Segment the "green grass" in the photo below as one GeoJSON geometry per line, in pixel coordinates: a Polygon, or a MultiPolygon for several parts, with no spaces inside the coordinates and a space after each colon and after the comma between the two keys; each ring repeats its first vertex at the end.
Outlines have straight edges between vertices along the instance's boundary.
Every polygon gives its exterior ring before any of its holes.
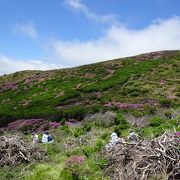
{"type": "MultiPolygon", "coordinates": [[[[48,162],[35,164],[25,172],[29,175],[22,175],[21,178],[26,180],[45,179],[50,179],[57,180],[55,179],[69,180],[74,179],[73,173],[75,172],[81,179],[109,179],[108,177],[104,176],[103,169],[107,161],[100,153],[101,150],[104,146],[106,142],[105,140],[101,139],[101,131],[107,132],[109,137],[110,132],[107,128],[99,129],[95,129],[88,133],[88,143],[82,144],[77,144],[77,138],[75,138],[73,134],[69,134],[65,137],[61,136],[62,131],[65,131],[61,128],[53,132],[56,137],[55,142],[51,144],[42,145],[41,149],[46,149],[50,158],[48,162]],[[81,165],[75,165],[72,170],[71,167],[65,165],[65,160],[69,157],[76,155],[85,156],[85,162],[81,165]],[[70,142],[74,142],[75,146],[70,148],[64,146],[70,142]]],[[[76,127],[72,127],[69,131],[74,132],[76,127]]],[[[84,134],[78,138],[83,138],[87,136],[84,134]]]]}

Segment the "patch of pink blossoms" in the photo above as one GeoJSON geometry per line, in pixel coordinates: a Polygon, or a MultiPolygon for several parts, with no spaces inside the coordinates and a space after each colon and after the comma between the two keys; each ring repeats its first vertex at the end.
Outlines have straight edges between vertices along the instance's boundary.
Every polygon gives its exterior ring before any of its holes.
{"type": "Polygon", "coordinates": [[[142,108],[145,106],[143,104],[139,104],[135,103],[134,104],[132,103],[128,103],[114,102],[109,102],[103,106],[110,107],[116,107],[120,109],[125,109],[132,108],[133,109],[142,108]]]}

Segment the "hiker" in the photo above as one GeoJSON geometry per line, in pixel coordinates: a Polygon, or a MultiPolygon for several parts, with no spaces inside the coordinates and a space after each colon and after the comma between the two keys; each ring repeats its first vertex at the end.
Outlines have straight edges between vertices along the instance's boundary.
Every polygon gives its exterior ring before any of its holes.
{"type": "Polygon", "coordinates": [[[53,138],[52,135],[48,135],[48,132],[44,132],[42,138],[42,142],[45,143],[52,143],[53,142],[53,138]]]}
{"type": "Polygon", "coordinates": [[[117,134],[114,132],[111,134],[111,139],[109,143],[105,146],[105,149],[108,150],[113,147],[116,143],[118,138],[117,134]]]}
{"type": "Polygon", "coordinates": [[[129,139],[131,143],[135,143],[137,139],[137,137],[135,133],[135,131],[134,133],[131,129],[129,132],[129,139]]]}
{"type": "Polygon", "coordinates": [[[118,138],[118,137],[116,133],[114,131],[111,135],[111,143],[113,147],[116,143],[118,138]]]}
{"type": "Polygon", "coordinates": [[[46,132],[44,132],[42,136],[42,142],[44,143],[48,143],[48,133],[46,132]]]}
{"type": "Polygon", "coordinates": [[[33,132],[32,139],[33,143],[39,142],[38,141],[38,134],[35,132],[33,132]]]}

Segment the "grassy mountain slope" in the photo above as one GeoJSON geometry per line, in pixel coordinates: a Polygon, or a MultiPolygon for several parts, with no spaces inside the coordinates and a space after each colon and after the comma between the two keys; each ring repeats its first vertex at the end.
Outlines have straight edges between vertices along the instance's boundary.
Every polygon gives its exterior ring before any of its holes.
{"type": "Polygon", "coordinates": [[[143,104],[144,106],[139,110],[143,113],[148,111],[156,106],[178,106],[180,98],[180,69],[180,51],[161,51],[137,56],[114,60],[67,69],[47,71],[27,71],[17,72],[13,74],[1,76],[0,79],[0,127],[16,119],[27,118],[36,118],[40,117],[58,121],[64,117],[67,118],[83,119],[84,115],[91,112],[95,112],[108,107],[103,106],[109,102],[117,102],[143,104]]]}

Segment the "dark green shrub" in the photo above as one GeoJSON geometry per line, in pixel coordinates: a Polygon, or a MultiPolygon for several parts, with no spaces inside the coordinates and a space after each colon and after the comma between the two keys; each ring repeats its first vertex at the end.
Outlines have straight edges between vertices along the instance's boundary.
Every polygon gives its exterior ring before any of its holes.
{"type": "Polygon", "coordinates": [[[164,121],[162,118],[158,117],[154,117],[152,118],[151,118],[149,122],[150,122],[150,126],[160,126],[164,121]]]}
{"type": "Polygon", "coordinates": [[[162,107],[169,107],[167,108],[171,107],[172,103],[171,100],[167,99],[160,99],[160,101],[159,101],[162,107]]]}
{"type": "Polygon", "coordinates": [[[67,101],[66,100],[74,98],[79,96],[80,94],[80,92],[79,91],[71,90],[68,89],[68,91],[67,89],[64,95],[64,97],[63,95],[60,99],[61,102],[67,101]]]}
{"type": "Polygon", "coordinates": [[[129,94],[133,97],[136,97],[142,94],[139,93],[141,92],[134,91],[129,94]]]}
{"type": "Polygon", "coordinates": [[[116,133],[118,137],[122,135],[121,128],[120,130],[119,126],[115,126],[114,129],[115,134],[116,133]]]}
{"type": "Polygon", "coordinates": [[[132,113],[133,116],[138,117],[142,117],[143,115],[143,113],[141,111],[137,110],[133,110],[132,113]]]}
{"type": "Polygon", "coordinates": [[[89,110],[87,107],[75,106],[70,109],[68,109],[64,110],[64,117],[67,119],[73,119],[82,120],[88,112],[89,110]]]}
{"type": "Polygon", "coordinates": [[[155,128],[154,127],[153,132],[154,136],[156,136],[156,137],[162,134],[165,130],[163,127],[160,126],[155,128]]]}
{"type": "Polygon", "coordinates": [[[83,127],[83,131],[86,132],[87,132],[91,131],[92,127],[92,124],[87,122],[86,122],[83,127]]]}
{"type": "Polygon", "coordinates": [[[172,112],[171,111],[167,111],[164,113],[166,118],[171,119],[172,117],[172,112]]]}
{"type": "Polygon", "coordinates": [[[144,110],[145,111],[147,115],[152,115],[156,113],[156,107],[147,105],[145,105],[144,110]]]}
{"type": "MultiPolygon", "coordinates": [[[[114,122],[115,125],[118,125],[118,129],[122,130],[127,129],[130,127],[130,126],[127,120],[126,120],[122,114],[118,113],[116,118],[114,122]]],[[[118,133],[118,130],[117,131],[118,133]]]]}
{"type": "Polygon", "coordinates": [[[121,124],[117,127],[119,127],[119,129],[123,130],[131,128],[130,127],[129,123],[125,123],[127,124],[121,124]]]}
{"type": "Polygon", "coordinates": [[[75,137],[79,137],[84,134],[83,129],[79,127],[76,127],[74,130],[73,134],[75,137]]]}
{"type": "Polygon", "coordinates": [[[156,112],[156,108],[154,107],[150,107],[149,110],[149,114],[155,114],[156,112]]]}
{"type": "Polygon", "coordinates": [[[175,95],[179,97],[180,97],[180,92],[177,92],[175,95]]]}
{"type": "Polygon", "coordinates": [[[72,133],[70,129],[67,125],[64,125],[60,127],[60,131],[62,131],[63,135],[68,135],[72,133]]]}
{"type": "Polygon", "coordinates": [[[177,126],[176,129],[177,132],[180,132],[180,126],[177,126]]]}
{"type": "Polygon", "coordinates": [[[109,139],[109,133],[105,132],[101,135],[101,137],[100,138],[106,141],[107,140],[109,139]]]}
{"type": "Polygon", "coordinates": [[[60,123],[61,121],[61,125],[65,125],[65,121],[66,121],[64,117],[63,119],[61,119],[60,123]]]}
{"type": "Polygon", "coordinates": [[[5,114],[7,113],[1,113],[0,111],[0,127],[3,127],[7,125],[15,120],[16,120],[17,117],[17,119],[20,118],[15,116],[17,115],[12,114],[7,114],[9,113],[5,114]]]}
{"type": "Polygon", "coordinates": [[[97,162],[98,166],[102,169],[103,169],[107,166],[108,162],[108,160],[103,157],[99,158],[98,157],[97,162]]]}
{"type": "Polygon", "coordinates": [[[95,151],[97,151],[101,150],[104,146],[104,144],[102,140],[100,139],[99,138],[96,142],[95,147],[94,146],[95,151]]]}
{"type": "Polygon", "coordinates": [[[83,152],[86,157],[88,157],[94,152],[94,148],[91,146],[86,146],[85,148],[84,146],[83,152]]]}
{"type": "Polygon", "coordinates": [[[146,88],[142,88],[141,91],[142,94],[147,94],[149,91],[150,90],[146,88]]]}
{"type": "Polygon", "coordinates": [[[174,119],[172,119],[167,122],[171,123],[169,124],[173,126],[178,126],[178,120],[174,119]]]}
{"type": "Polygon", "coordinates": [[[114,124],[117,125],[122,124],[126,124],[127,122],[122,114],[118,113],[114,121],[114,124]]]}

